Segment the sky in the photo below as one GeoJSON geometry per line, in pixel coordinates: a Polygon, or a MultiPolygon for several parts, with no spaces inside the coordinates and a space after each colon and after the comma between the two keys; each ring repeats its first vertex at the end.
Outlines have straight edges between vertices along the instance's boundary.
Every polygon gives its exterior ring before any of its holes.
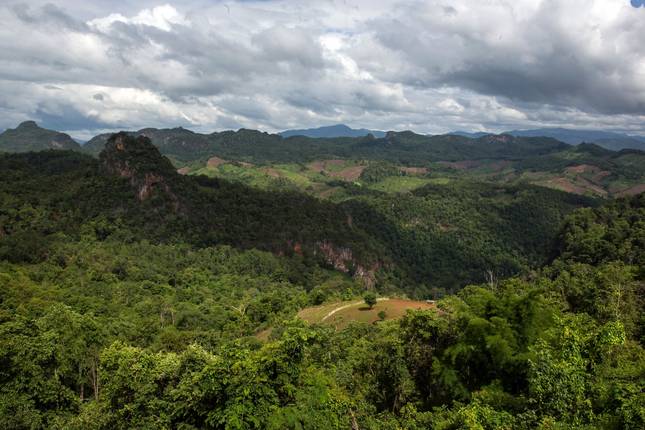
{"type": "Polygon", "coordinates": [[[463,0],[389,1],[367,0],[238,1],[196,0],[87,0],[21,1],[3,0],[0,5],[0,129],[13,128],[23,120],[36,120],[41,126],[67,132],[78,139],[88,139],[99,132],[150,127],[183,127],[202,132],[243,128],[277,131],[341,123],[379,130],[409,130],[431,134],[457,130],[494,132],[546,126],[612,130],[645,135],[645,7],[634,8],[629,0],[463,0]]]}

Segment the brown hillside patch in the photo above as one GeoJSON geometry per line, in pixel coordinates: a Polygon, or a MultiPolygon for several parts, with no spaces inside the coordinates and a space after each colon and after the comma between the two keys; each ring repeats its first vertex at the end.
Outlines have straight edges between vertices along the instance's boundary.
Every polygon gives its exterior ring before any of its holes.
{"type": "Polygon", "coordinates": [[[578,177],[575,182],[579,184],[579,185],[594,193],[599,195],[606,196],[608,193],[605,189],[582,177],[578,177]]]}
{"type": "Polygon", "coordinates": [[[308,164],[307,167],[311,170],[319,173],[325,170],[325,166],[324,161],[315,161],[308,164]]]}
{"type": "Polygon", "coordinates": [[[570,166],[565,169],[566,174],[567,173],[571,173],[578,174],[590,172],[591,173],[596,172],[600,170],[597,166],[594,166],[586,164],[582,164],[580,165],[570,166]]]}
{"type": "Polygon", "coordinates": [[[575,182],[572,182],[569,178],[559,177],[548,180],[542,184],[545,186],[576,194],[584,195],[589,193],[603,196],[609,193],[604,189],[581,177],[576,178],[575,182]]]}
{"type": "Polygon", "coordinates": [[[188,167],[183,167],[177,170],[177,172],[181,175],[186,175],[190,172],[190,168],[188,167]]]}
{"type": "Polygon", "coordinates": [[[405,173],[407,174],[414,175],[424,175],[428,173],[429,171],[427,168],[423,167],[401,167],[400,170],[405,173]]]}
{"type": "Polygon", "coordinates": [[[600,171],[590,178],[593,182],[599,183],[600,182],[605,178],[610,175],[611,175],[611,172],[607,171],[600,171]]]}
{"type": "Polygon", "coordinates": [[[212,156],[214,157],[209,158],[207,162],[207,167],[212,168],[216,168],[221,165],[226,163],[227,161],[216,156],[212,156]]]}
{"type": "Polygon", "coordinates": [[[556,178],[546,181],[546,185],[564,191],[577,194],[585,194],[585,189],[574,184],[567,178],[560,177],[556,178]]]}
{"type": "Polygon", "coordinates": [[[474,168],[479,166],[482,164],[481,161],[475,160],[465,160],[461,161],[455,162],[440,161],[439,164],[452,168],[459,170],[466,170],[474,168]]]}
{"type": "Polygon", "coordinates": [[[336,178],[340,178],[347,181],[354,181],[358,179],[364,170],[365,170],[366,166],[354,166],[338,171],[329,173],[330,176],[336,178]]]}
{"type": "Polygon", "coordinates": [[[621,197],[628,196],[632,196],[640,194],[644,192],[645,192],[645,184],[640,184],[633,186],[618,192],[615,194],[621,197]]]}
{"type": "Polygon", "coordinates": [[[333,159],[329,160],[317,160],[312,162],[307,165],[308,168],[314,171],[319,172],[333,170],[333,168],[337,168],[343,166],[345,163],[345,161],[341,159],[333,159]]]}
{"type": "Polygon", "coordinates": [[[324,173],[329,176],[335,178],[342,179],[346,181],[354,181],[359,178],[366,166],[354,166],[338,170],[346,163],[344,160],[336,159],[330,160],[319,160],[312,162],[307,165],[307,168],[317,173],[324,173]]]}

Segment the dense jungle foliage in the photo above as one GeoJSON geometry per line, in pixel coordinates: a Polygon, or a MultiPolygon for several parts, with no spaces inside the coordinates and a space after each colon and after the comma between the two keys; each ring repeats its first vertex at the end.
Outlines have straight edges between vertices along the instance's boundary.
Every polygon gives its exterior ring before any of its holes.
{"type": "Polygon", "coordinates": [[[179,176],[147,140],[117,135],[98,160],[77,153],[56,151],[0,156],[0,429],[641,429],[645,424],[644,286],[645,196],[604,202],[529,185],[509,186],[467,182],[428,185],[403,196],[347,188],[357,196],[338,205],[298,193],[263,191],[215,179],[179,176]],[[371,324],[356,323],[339,332],[330,326],[309,325],[296,317],[297,311],[311,305],[364,297],[366,285],[354,267],[343,270],[322,253],[321,240],[365,269],[376,263],[375,293],[440,298],[433,309],[408,312],[402,319],[371,324]]]}

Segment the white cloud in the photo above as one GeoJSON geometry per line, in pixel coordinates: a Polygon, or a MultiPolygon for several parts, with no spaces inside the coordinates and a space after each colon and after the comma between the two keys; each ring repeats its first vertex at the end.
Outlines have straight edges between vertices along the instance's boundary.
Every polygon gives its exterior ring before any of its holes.
{"type": "Polygon", "coordinates": [[[642,43],[642,12],[619,0],[415,1],[322,0],[220,1],[193,0],[163,4],[154,1],[54,0],[55,5],[33,0],[31,5],[0,5],[0,91],[0,127],[13,127],[18,120],[32,118],[49,125],[88,133],[92,130],[182,125],[202,131],[241,126],[271,131],[339,122],[379,129],[413,129],[420,132],[444,132],[452,129],[497,130],[538,126],[603,127],[645,133],[645,47],[642,43]]]}
{"type": "Polygon", "coordinates": [[[172,6],[168,4],[160,6],[149,9],[143,9],[138,14],[131,18],[127,18],[119,13],[114,13],[102,18],[98,18],[88,21],[88,25],[97,29],[103,32],[108,32],[113,23],[118,22],[129,24],[144,25],[154,27],[166,31],[171,31],[174,25],[189,25],[189,21],[172,6]]]}

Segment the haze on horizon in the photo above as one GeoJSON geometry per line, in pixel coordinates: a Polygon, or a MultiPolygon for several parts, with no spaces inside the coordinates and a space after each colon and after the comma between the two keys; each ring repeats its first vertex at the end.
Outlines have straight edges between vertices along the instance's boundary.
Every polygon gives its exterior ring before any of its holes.
{"type": "Polygon", "coordinates": [[[24,2],[9,0],[0,6],[0,130],[30,119],[82,139],[107,130],[182,126],[200,132],[245,127],[270,131],[343,123],[359,128],[440,133],[454,130],[489,131],[544,127],[594,128],[645,135],[645,46],[642,42],[645,25],[645,8],[633,8],[628,0],[362,1],[229,1],[35,0],[24,2]]]}

